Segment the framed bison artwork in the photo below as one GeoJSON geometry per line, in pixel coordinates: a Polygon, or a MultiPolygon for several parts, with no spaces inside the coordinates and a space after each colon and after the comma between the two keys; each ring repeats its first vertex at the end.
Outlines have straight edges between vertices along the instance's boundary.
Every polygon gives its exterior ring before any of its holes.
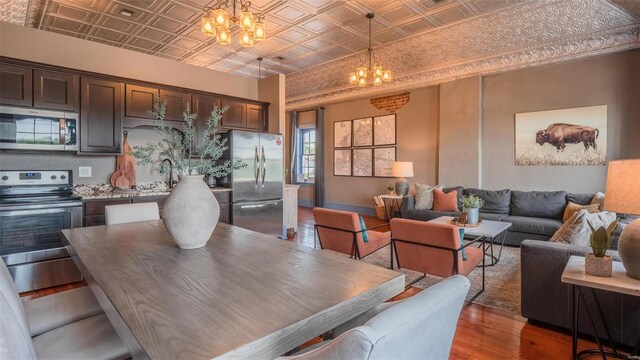
{"type": "Polygon", "coordinates": [[[515,164],[522,166],[533,166],[566,165],[572,166],[587,165],[605,165],[607,158],[607,105],[523,113],[515,114],[515,164]]]}

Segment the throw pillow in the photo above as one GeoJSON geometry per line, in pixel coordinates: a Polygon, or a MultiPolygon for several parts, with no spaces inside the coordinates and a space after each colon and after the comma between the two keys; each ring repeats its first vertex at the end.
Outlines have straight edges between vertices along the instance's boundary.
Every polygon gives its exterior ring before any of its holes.
{"type": "Polygon", "coordinates": [[[587,210],[589,213],[593,213],[598,212],[598,206],[597,204],[585,205],[581,205],[571,202],[569,202],[565,209],[563,217],[563,222],[565,222],[574,215],[574,214],[583,209],[587,210]]]}
{"type": "Polygon", "coordinates": [[[368,242],[368,235],[366,230],[366,226],[364,221],[362,217],[360,215],[359,219],[361,230],[363,230],[362,235],[363,240],[364,242],[368,242]]]}
{"type": "Polygon", "coordinates": [[[415,209],[425,210],[429,210],[433,208],[433,200],[434,202],[433,194],[434,189],[441,189],[442,187],[441,185],[437,185],[432,187],[428,185],[425,185],[416,183],[415,186],[416,193],[415,198],[415,209]]]}
{"type": "Polygon", "coordinates": [[[601,192],[599,192],[595,194],[591,202],[591,204],[597,204],[600,210],[603,210],[604,208],[605,194],[601,192]]]}
{"type": "MultiPolygon", "coordinates": [[[[460,245],[461,247],[464,246],[464,234],[465,230],[463,227],[459,227],[460,239],[460,245]]],[[[466,252],[466,249],[463,248],[461,251],[461,256],[464,262],[465,261],[467,260],[466,252]]]]}
{"type": "Polygon", "coordinates": [[[459,210],[457,204],[457,191],[454,190],[448,193],[444,193],[441,189],[435,189],[433,192],[434,201],[433,206],[433,211],[454,212],[458,212],[459,210]]]}
{"type": "Polygon", "coordinates": [[[583,209],[576,213],[564,223],[552,237],[549,241],[577,245],[577,246],[590,247],[590,242],[591,230],[587,222],[596,228],[602,226],[606,227],[616,219],[616,214],[608,211],[590,214],[587,210],[583,209]]]}

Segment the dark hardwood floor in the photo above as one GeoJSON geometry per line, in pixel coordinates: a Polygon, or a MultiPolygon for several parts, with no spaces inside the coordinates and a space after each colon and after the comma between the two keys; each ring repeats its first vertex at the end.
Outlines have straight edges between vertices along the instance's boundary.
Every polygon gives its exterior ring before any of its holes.
{"type": "MultiPolygon", "coordinates": [[[[558,330],[529,323],[522,317],[475,304],[467,304],[462,310],[455,335],[451,352],[451,359],[529,359],[533,360],[548,359],[571,359],[571,335],[567,332],[558,330]]],[[[300,208],[298,213],[299,223],[296,236],[291,240],[310,247],[314,246],[313,227],[314,222],[311,209],[305,208],[300,208]]],[[[87,285],[83,282],[21,294],[21,296],[35,298],[87,285]]],[[[409,297],[422,290],[418,288],[412,287],[390,300],[397,300],[409,297]]],[[[363,216],[368,227],[385,223],[369,216],[363,216]]],[[[582,339],[579,345],[579,349],[596,348],[596,343],[582,339]]],[[[312,340],[303,346],[308,346],[322,340],[318,338],[312,340]]],[[[595,359],[601,357],[586,357],[595,359]]],[[[385,227],[380,230],[385,231],[385,227]]]]}

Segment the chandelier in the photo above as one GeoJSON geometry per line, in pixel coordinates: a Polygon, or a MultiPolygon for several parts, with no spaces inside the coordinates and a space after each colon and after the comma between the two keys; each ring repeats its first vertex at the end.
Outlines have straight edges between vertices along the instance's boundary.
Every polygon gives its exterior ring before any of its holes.
{"type": "Polygon", "coordinates": [[[369,45],[367,50],[368,56],[368,63],[362,61],[359,67],[356,68],[349,76],[350,84],[365,87],[367,83],[368,74],[371,73],[373,78],[373,85],[376,86],[382,85],[383,82],[387,82],[391,80],[391,71],[384,68],[382,64],[376,59],[372,46],[371,23],[374,17],[374,13],[369,13],[365,16],[369,21],[369,45]]]}
{"type": "Polygon", "coordinates": [[[238,1],[240,10],[239,17],[236,11],[237,0],[219,0],[215,6],[211,8],[206,8],[202,10],[211,17],[204,16],[201,20],[201,30],[204,35],[208,37],[215,37],[218,44],[223,45],[229,45],[231,42],[230,22],[240,25],[240,33],[239,44],[245,47],[250,47],[254,45],[254,42],[259,42],[265,39],[266,35],[266,28],[264,22],[264,14],[260,13],[253,14],[249,9],[251,5],[251,1],[238,1]],[[231,2],[232,14],[227,10],[231,2]]]}

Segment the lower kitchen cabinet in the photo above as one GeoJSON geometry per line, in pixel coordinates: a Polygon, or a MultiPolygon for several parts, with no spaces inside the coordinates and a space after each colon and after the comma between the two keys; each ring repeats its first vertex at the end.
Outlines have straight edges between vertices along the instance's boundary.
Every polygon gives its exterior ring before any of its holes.
{"type": "MultiPolygon", "coordinates": [[[[138,196],[130,198],[84,200],[83,213],[83,227],[105,225],[105,207],[111,205],[115,205],[137,203],[154,202],[158,203],[159,210],[161,215],[163,206],[168,196],[161,195],[159,196],[138,196]]],[[[219,222],[230,224],[230,192],[226,191],[217,191],[213,193],[220,206],[220,215],[219,222]]]]}

